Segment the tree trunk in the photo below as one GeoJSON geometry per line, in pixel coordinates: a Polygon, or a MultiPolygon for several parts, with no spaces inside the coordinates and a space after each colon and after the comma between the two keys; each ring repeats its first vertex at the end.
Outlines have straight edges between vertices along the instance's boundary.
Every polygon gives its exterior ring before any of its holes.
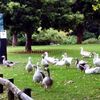
{"type": "Polygon", "coordinates": [[[81,44],[82,43],[83,33],[77,33],[77,44],[81,44]]]}
{"type": "Polygon", "coordinates": [[[82,42],[83,37],[84,27],[83,25],[78,25],[77,29],[76,33],[77,31],[77,44],[81,44],[82,42]]]}
{"type": "Polygon", "coordinates": [[[26,34],[24,35],[26,35],[26,39],[25,50],[27,52],[32,52],[31,46],[32,44],[32,34],[28,33],[26,34]]]}
{"type": "Polygon", "coordinates": [[[16,46],[18,41],[17,38],[17,33],[15,31],[13,34],[12,42],[12,46],[16,46]]]}

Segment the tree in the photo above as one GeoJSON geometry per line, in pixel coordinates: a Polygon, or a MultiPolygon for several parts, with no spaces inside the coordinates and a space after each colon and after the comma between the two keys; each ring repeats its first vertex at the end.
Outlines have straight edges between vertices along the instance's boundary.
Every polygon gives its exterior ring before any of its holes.
{"type": "Polygon", "coordinates": [[[81,43],[82,41],[83,34],[84,30],[87,30],[95,33],[97,37],[98,38],[100,30],[100,0],[7,0],[9,1],[5,4],[7,5],[1,3],[0,10],[2,10],[5,14],[5,24],[6,28],[10,29],[14,34],[15,36],[15,33],[22,32],[26,34],[26,43],[25,50],[30,52],[32,51],[31,46],[31,41],[32,41],[31,37],[34,31],[37,31],[38,27],[42,26],[42,29],[47,29],[51,27],[52,27],[59,30],[69,31],[69,29],[75,30],[74,31],[74,33],[77,37],[77,43],[81,43]]]}
{"type": "Polygon", "coordinates": [[[9,29],[13,32],[13,36],[15,37],[17,33],[15,32],[22,32],[26,34],[26,42],[25,49],[27,52],[31,52],[32,51],[31,46],[31,37],[34,31],[36,31],[40,24],[40,19],[39,21],[40,13],[40,8],[38,6],[39,2],[41,6],[41,2],[38,0],[39,1],[35,0],[37,1],[33,0],[35,1],[31,0],[14,0],[14,3],[13,0],[10,0],[10,2],[9,0],[5,6],[2,2],[3,7],[2,5],[2,7],[5,17],[4,16],[5,20],[5,27],[9,29]]]}
{"type": "MultiPolygon", "coordinates": [[[[53,2],[47,1],[49,2],[44,4],[46,5],[43,5],[42,12],[43,10],[41,20],[41,25],[43,28],[47,28],[52,27],[56,29],[65,31],[69,31],[69,29],[75,30],[77,27],[77,32],[79,32],[80,32],[79,30],[80,30],[82,29],[79,29],[80,24],[82,24],[81,27],[83,25],[84,17],[84,15],[77,11],[75,12],[72,11],[72,6],[75,2],[77,0],[68,0],[70,1],[66,0],[64,0],[60,1],[62,0],[58,0],[53,2]]],[[[79,42],[79,38],[81,39],[81,36],[82,35],[78,35],[80,34],[78,33],[77,37],[78,36],[80,36],[80,37],[79,37],[78,37],[78,43],[82,43],[80,42],[81,40],[79,42]]],[[[83,29],[84,28],[80,27],[81,28],[83,29]]],[[[84,32],[82,31],[81,32],[83,34],[82,32],[84,32]]]]}
{"type": "Polygon", "coordinates": [[[17,36],[18,32],[22,31],[21,30],[20,26],[19,23],[20,25],[19,21],[18,16],[19,18],[18,11],[21,7],[20,3],[14,2],[11,2],[7,3],[7,8],[6,8],[8,12],[7,16],[5,13],[5,18],[6,26],[9,28],[12,35],[12,46],[16,46],[17,44],[17,36]]]}
{"type": "Polygon", "coordinates": [[[71,25],[69,23],[73,21],[73,17],[74,17],[72,12],[71,11],[71,7],[70,6],[76,1],[74,0],[68,0],[70,1],[66,0],[61,0],[63,1],[59,0],[51,0],[53,1],[47,0],[49,2],[43,3],[42,9],[41,22],[41,26],[44,28],[42,29],[52,27],[59,30],[68,30],[71,25]]]}
{"type": "Polygon", "coordinates": [[[100,5],[100,1],[98,0],[76,0],[76,1],[72,6],[72,11],[75,13],[78,11],[82,14],[84,15],[84,19],[83,26],[84,24],[84,29],[90,32],[95,33],[96,37],[98,38],[98,37],[100,33],[100,9],[99,11],[100,8],[97,6],[100,5]]]}
{"type": "Polygon", "coordinates": [[[32,35],[34,31],[37,31],[37,29],[40,25],[40,18],[41,10],[40,9],[41,5],[41,1],[37,0],[39,1],[35,0],[37,1],[33,0],[35,1],[31,0],[26,0],[28,1],[20,2],[26,7],[23,8],[21,13],[20,16],[21,14],[20,19],[22,24],[21,27],[22,28],[21,31],[23,31],[26,35],[25,34],[26,38],[26,42],[25,49],[26,51],[31,52],[32,51],[31,47],[32,41],[32,35]]]}

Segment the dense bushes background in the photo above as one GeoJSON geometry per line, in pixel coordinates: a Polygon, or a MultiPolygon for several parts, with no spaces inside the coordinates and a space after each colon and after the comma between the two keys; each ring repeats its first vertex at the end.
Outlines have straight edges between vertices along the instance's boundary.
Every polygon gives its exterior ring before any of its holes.
{"type": "Polygon", "coordinates": [[[52,28],[45,30],[41,30],[40,32],[36,33],[35,33],[32,35],[33,43],[44,44],[63,44],[63,43],[66,38],[67,37],[65,32],[56,30],[52,28]]]}
{"type": "MultiPolygon", "coordinates": [[[[48,28],[50,29],[41,30],[37,32],[34,32],[32,36],[32,45],[47,45],[52,44],[50,45],[57,44],[76,44],[77,42],[77,37],[73,35],[68,35],[68,32],[60,31],[56,30],[52,28],[48,28]]],[[[100,43],[100,36],[97,41],[97,38],[96,40],[95,34],[85,31],[83,35],[83,42],[81,43],[86,44],[90,43],[88,44],[100,43]]],[[[23,46],[25,45],[25,40],[26,42],[25,38],[25,34],[23,33],[21,33],[17,35],[18,40],[18,44],[16,45],[23,46]]],[[[13,35],[9,34],[10,32],[8,31],[8,44],[11,45],[12,41],[12,36],[13,35]]]]}
{"type": "Polygon", "coordinates": [[[85,31],[83,35],[83,41],[88,39],[91,38],[96,38],[96,35],[93,33],[86,31],[85,31]]]}
{"type": "Polygon", "coordinates": [[[94,38],[90,38],[86,40],[85,40],[81,43],[86,44],[100,44],[100,36],[98,39],[94,38]]]}

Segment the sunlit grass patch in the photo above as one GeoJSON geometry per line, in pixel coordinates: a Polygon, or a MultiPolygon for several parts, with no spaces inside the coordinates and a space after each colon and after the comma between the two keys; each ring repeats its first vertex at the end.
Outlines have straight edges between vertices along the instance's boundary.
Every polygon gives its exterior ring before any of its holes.
{"type": "MultiPolygon", "coordinates": [[[[75,61],[73,61],[73,64],[69,67],[66,68],[66,66],[60,67],[54,65],[50,65],[50,69],[52,78],[53,78],[54,82],[53,86],[47,91],[44,90],[39,84],[35,84],[32,80],[32,77],[34,73],[34,69],[32,73],[28,73],[25,69],[25,66],[27,62],[27,60],[29,56],[32,57],[32,63],[35,64],[39,61],[41,60],[41,53],[34,53],[36,52],[30,53],[17,53],[21,51],[25,52],[24,51],[24,47],[8,47],[7,49],[8,55],[8,59],[12,61],[16,61],[19,63],[14,66],[15,67],[10,68],[0,65],[0,74],[4,74],[4,78],[14,78],[14,82],[16,86],[22,90],[23,89],[26,87],[28,87],[32,89],[32,98],[34,98],[36,100],[54,100],[52,99],[59,100],[99,100],[100,98],[100,76],[99,74],[95,75],[87,75],[77,69],[76,70],[75,61]]],[[[34,46],[32,47],[33,51],[40,51],[40,50],[44,51],[48,51],[50,56],[61,58],[61,55],[65,52],[69,53],[68,54],[68,56],[85,60],[89,63],[90,66],[94,66],[92,62],[92,58],[85,58],[81,57],[80,52],[80,48],[81,46],[86,50],[91,51],[89,52],[94,52],[94,51],[100,54],[100,46],[95,44],[96,45],[92,45],[67,45],[51,46],[34,46]]]]}

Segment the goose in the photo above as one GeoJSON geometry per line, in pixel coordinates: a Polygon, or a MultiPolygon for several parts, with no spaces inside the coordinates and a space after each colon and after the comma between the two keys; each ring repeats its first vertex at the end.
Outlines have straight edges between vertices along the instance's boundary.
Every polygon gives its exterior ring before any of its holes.
{"type": "Polygon", "coordinates": [[[71,65],[72,61],[73,58],[71,57],[67,57],[69,58],[62,58],[65,60],[65,64],[69,66],[71,65]]]}
{"type": "Polygon", "coordinates": [[[41,65],[43,65],[44,69],[48,67],[49,67],[49,63],[48,62],[45,58],[43,54],[42,56],[41,65]]]}
{"type": "Polygon", "coordinates": [[[43,78],[42,84],[45,89],[45,90],[49,88],[53,85],[53,80],[50,76],[50,71],[48,67],[46,70],[48,74],[48,75],[43,78]]]}
{"type": "Polygon", "coordinates": [[[53,58],[55,57],[50,57],[48,56],[48,52],[44,52],[44,59],[47,60],[48,63],[55,64],[56,63],[58,59],[53,58]]]}
{"type": "Polygon", "coordinates": [[[100,67],[95,67],[93,68],[87,67],[84,69],[86,75],[87,74],[96,74],[100,73],[100,67]]]}
{"type": "Polygon", "coordinates": [[[28,61],[26,65],[26,69],[29,73],[30,72],[33,70],[33,66],[31,61],[31,57],[28,57],[28,61]]]}
{"type": "Polygon", "coordinates": [[[91,57],[92,55],[92,53],[88,51],[84,51],[82,46],[81,49],[80,54],[84,57],[91,57]]]}
{"type": "Polygon", "coordinates": [[[65,52],[63,56],[62,54],[62,59],[58,61],[57,61],[55,65],[61,66],[66,65],[66,66],[69,65],[67,66],[71,65],[72,60],[73,58],[72,57],[68,57],[66,53],[65,52]]]}
{"type": "Polygon", "coordinates": [[[60,66],[66,65],[65,64],[65,59],[63,59],[67,57],[67,54],[65,52],[63,56],[62,54],[62,59],[57,61],[55,65],[60,66]]]}
{"type": "Polygon", "coordinates": [[[5,59],[7,58],[3,55],[2,57],[3,59],[3,65],[7,66],[8,67],[14,66],[16,63],[5,59]]]}
{"type": "Polygon", "coordinates": [[[65,62],[65,64],[69,66],[70,65],[71,65],[73,58],[74,57],[68,57],[66,52],[65,54],[64,52],[64,55],[62,55],[63,59],[65,62]]]}
{"type": "Polygon", "coordinates": [[[39,83],[41,83],[43,79],[45,76],[43,72],[40,68],[38,64],[38,62],[35,69],[35,72],[33,76],[33,81],[39,83]]]}
{"type": "Polygon", "coordinates": [[[84,68],[89,66],[86,61],[82,60],[76,59],[76,67],[82,71],[84,71],[84,68]]]}
{"type": "Polygon", "coordinates": [[[57,66],[61,66],[65,65],[65,60],[61,59],[62,60],[57,61],[55,65],[57,66]]]}
{"type": "Polygon", "coordinates": [[[95,53],[92,54],[94,54],[93,63],[95,65],[99,67],[100,67],[100,61],[99,54],[95,53]]]}

